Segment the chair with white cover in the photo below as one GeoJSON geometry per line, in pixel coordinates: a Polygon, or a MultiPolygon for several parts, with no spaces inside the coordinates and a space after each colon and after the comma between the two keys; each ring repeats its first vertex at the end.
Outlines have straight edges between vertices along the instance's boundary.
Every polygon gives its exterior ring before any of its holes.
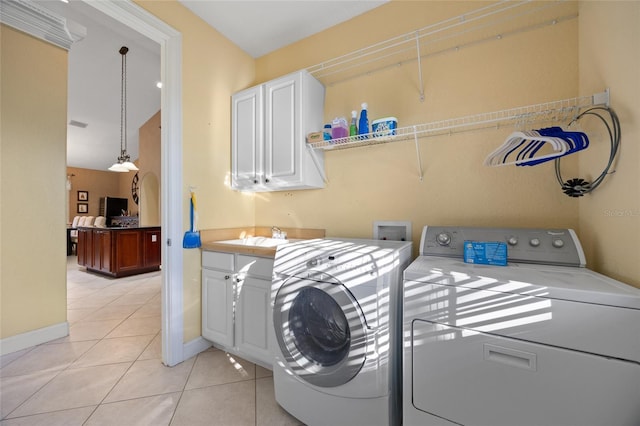
{"type": "Polygon", "coordinates": [[[81,221],[84,222],[84,216],[75,216],[73,219],[70,230],[69,231],[69,235],[71,243],[71,249],[72,253],[76,253],[77,247],[78,236],[78,232],[77,228],[81,225],[81,221]]]}
{"type": "Polygon", "coordinates": [[[71,226],[71,228],[77,228],[79,220],[80,220],[81,216],[75,216],[73,219],[71,226]]]}
{"type": "Polygon", "coordinates": [[[94,227],[101,228],[105,228],[106,226],[106,218],[103,216],[98,216],[95,218],[94,227]]]}
{"type": "Polygon", "coordinates": [[[86,216],[84,224],[85,227],[93,227],[94,225],[95,217],[93,216],[86,216]]]}

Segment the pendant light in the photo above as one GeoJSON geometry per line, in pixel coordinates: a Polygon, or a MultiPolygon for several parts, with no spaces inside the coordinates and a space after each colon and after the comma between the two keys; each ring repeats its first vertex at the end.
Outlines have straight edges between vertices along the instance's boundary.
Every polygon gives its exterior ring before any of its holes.
{"type": "Polygon", "coordinates": [[[121,104],[120,127],[120,155],[117,160],[108,170],[116,172],[126,172],[139,170],[134,163],[130,161],[130,157],[127,151],[127,143],[126,126],[127,122],[126,109],[126,55],[129,50],[126,46],[122,46],[119,51],[122,57],[121,76],[121,104]]]}

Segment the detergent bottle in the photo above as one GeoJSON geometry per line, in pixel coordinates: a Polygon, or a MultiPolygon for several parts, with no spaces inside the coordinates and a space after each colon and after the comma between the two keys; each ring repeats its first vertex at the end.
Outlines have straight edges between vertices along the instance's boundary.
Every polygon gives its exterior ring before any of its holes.
{"type": "Polygon", "coordinates": [[[351,122],[349,129],[349,136],[355,136],[358,134],[357,127],[357,111],[353,109],[352,113],[352,117],[351,122]]]}
{"type": "Polygon", "coordinates": [[[368,106],[367,103],[362,103],[361,106],[362,108],[358,125],[358,135],[366,135],[370,133],[369,128],[369,123],[367,111],[368,106]]]}

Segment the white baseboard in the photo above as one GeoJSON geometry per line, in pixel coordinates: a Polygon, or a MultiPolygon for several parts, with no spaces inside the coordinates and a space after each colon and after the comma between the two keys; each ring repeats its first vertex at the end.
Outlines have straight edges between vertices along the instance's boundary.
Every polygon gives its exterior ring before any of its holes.
{"type": "Polygon", "coordinates": [[[4,355],[54,340],[60,338],[64,337],[69,335],[69,325],[67,321],[54,325],[34,330],[2,339],[0,339],[0,355],[4,355]]]}
{"type": "Polygon", "coordinates": [[[183,354],[184,360],[187,360],[212,346],[212,343],[201,337],[196,338],[191,341],[184,344],[183,349],[183,354]]]}

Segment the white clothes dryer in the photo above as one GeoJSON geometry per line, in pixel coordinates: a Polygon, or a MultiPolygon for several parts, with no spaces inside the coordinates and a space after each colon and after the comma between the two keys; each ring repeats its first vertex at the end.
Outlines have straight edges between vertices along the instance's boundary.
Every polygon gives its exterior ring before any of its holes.
{"type": "Polygon", "coordinates": [[[365,425],[369,426],[398,425],[401,421],[401,273],[411,260],[411,242],[344,239],[314,239],[279,246],[275,258],[272,291],[273,327],[276,345],[273,369],[276,401],[286,410],[307,425],[365,425]]]}
{"type": "Polygon", "coordinates": [[[469,228],[428,226],[423,229],[419,257],[404,271],[404,425],[543,426],[566,426],[639,425],[640,419],[640,290],[586,269],[582,249],[575,233],[571,230],[469,228]],[[503,242],[508,248],[508,266],[463,263],[464,242],[503,242]]]}

